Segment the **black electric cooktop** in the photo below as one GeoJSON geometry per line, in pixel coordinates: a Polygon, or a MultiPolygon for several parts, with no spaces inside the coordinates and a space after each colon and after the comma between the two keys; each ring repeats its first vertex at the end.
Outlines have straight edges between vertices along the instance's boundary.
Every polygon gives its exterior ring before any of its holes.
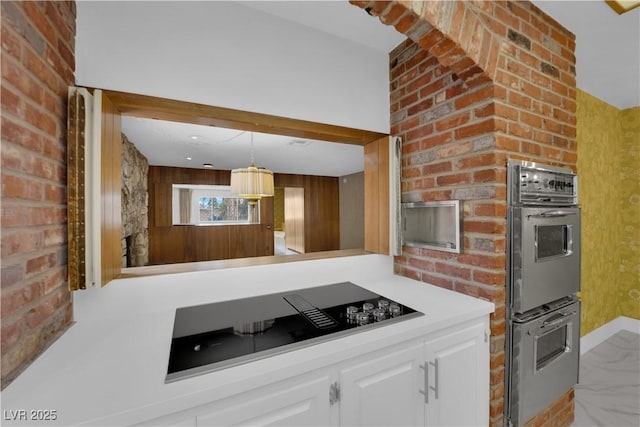
{"type": "Polygon", "coordinates": [[[343,282],[324,286],[182,308],[176,310],[166,383],[240,364],[354,333],[423,315],[424,314],[349,282],[343,282]]]}

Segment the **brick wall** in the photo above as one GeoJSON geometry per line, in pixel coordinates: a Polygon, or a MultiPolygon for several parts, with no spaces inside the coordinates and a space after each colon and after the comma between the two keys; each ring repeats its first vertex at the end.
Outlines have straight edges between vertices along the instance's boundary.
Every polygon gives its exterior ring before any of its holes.
{"type": "Polygon", "coordinates": [[[2,350],[1,367],[3,388],[35,357],[39,354],[70,324],[72,316],[71,295],[67,288],[66,171],[66,88],[74,83],[75,2],[37,2],[1,1],[2,22],[1,37],[2,50],[1,135],[2,192],[1,341],[2,350]]]}
{"type": "MultiPolygon", "coordinates": [[[[574,36],[529,2],[427,2],[351,1],[410,38],[390,53],[391,134],[402,136],[404,143],[402,161],[402,201],[462,199],[464,207],[464,245],[462,254],[404,247],[402,256],[395,259],[395,270],[400,274],[494,302],[497,310],[491,317],[490,418],[493,426],[503,426],[505,361],[506,221],[506,162],[508,158],[520,158],[576,168],[575,115],[576,106],[574,36]]],[[[569,425],[573,417],[573,394],[571,390],[530,421],[530,425],[569,425]]]]}

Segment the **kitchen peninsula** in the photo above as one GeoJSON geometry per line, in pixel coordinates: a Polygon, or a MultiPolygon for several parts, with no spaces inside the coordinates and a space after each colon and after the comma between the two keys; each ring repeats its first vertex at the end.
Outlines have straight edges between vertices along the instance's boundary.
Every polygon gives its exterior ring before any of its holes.
{"type": "Polygon", "coordinates": [[[374,254],[362,255],[207,271],[118,279],[103,288],[74,293],[75,324],[2,393],[3,425],[128,425],[132,424],[175,425],[193,425],[271,422],[293,424],[308,422],[325,425],[366,424],[402,410],[402,420],[414,424],[432,425],[454,420],[472,420],[474,424],[489,424],[489,317],[494,304],[392,274],[393,258],[374,254]],[[247,363],[165,384],[175,310],[182,307],[343,282],[351,282],[422,312],[422,316],[247,363]],[[51,420],[35,419],[31,410],[55,411],[51,420]],[[391,398],[381,405],[377,398],[382,390],[391,398]],[[21,409],[26,411],[26,419],[15,416],[21,409]],[[451,402],[458,402],[457,410],[451,411],[451,402]]]}

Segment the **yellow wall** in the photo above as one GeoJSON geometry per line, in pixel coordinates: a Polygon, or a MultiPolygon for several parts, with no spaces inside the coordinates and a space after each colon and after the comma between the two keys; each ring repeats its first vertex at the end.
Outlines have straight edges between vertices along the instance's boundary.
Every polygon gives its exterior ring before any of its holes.
{"type": "Polygon", "coordinates": [[[581,298],[583,302],[582,336],[619,316],[640,318],[640,240],[637,235],[640,230],[638,210],[640,203],[638,172],[640,168],[638,155],[640,136],[640,107],[622,111],[584,92],[577,90],[577,122],[579,197],[582,208],[582,285],[581,298]]]}
{"type": "Polygon", "coordinates": [[[621,276],[621,285],[619,289],[620,297],[618,301],[620,315],[640,319],[640,106],[621,111],[620,119],[623,135],[622,152],[620,168],[621,190],[622,239],[622,252],[619,267],[621,276]]]}

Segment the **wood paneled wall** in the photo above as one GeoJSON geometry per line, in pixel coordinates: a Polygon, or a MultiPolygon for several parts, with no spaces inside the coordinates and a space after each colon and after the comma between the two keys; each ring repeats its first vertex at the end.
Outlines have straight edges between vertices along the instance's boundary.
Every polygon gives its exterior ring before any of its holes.
{"type": "MultiPolygon", "coordinates": [[[[260,201],[261,224],[206,226],[172,225],[171,210],[171,184],[193,184],[230,185],[230,171],[149,166],[149,264],[162,264],[238,258],[273,255],[273,198],[265,198],[260,201]]],[[[305,189],[305,252],[315,252],[339,249],[339,211],[338,178],[298,175],[274,174],[275,187],[301,187],[305,189]]]]}
{"type": "Polygon", "coordinates": [[[289,187],[304,188],[304,253],[336,250],[340,249],[340,224],[339,201],[339,182],[337,177],[283,174],[274,174],[274,186],[285,188],[289,187]]]}

